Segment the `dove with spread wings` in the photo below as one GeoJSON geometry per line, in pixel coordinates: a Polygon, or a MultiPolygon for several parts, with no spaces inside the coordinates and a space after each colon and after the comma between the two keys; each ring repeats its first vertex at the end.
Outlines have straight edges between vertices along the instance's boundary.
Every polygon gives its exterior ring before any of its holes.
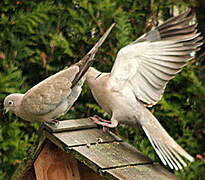
{"type": "Polygon", "coordinates": [[[156,152],[163,163],[173,169],[182,169],[186,164],[182,157],[186,158],[190,161],[194,161],[194,158],[190,155],[178,144],[174,140],[166,131],[151,112],[147,108],[147,106],[154,106],[161,98],[167,84],[176,74],[180,72],[185,65],[192,59],[191,53],[196,52],[202,44],[202,38],[197,31],[197,24],[189,24],[193,20],[194,14],[192,10],[189,10],[184,13],[170,19],[143,35],[135,41],[119,50],[114,64],[110,73],[103,73],[91,67],[86,74],[86,80],[96,101],[107,113],[111,115],[111,120],[109,121],[96,116],[90,117],[94,122],[105,127],[112,128],[116,127],[121,123],[129,126],[138,128],[140,126],[144,131],[156,152]]]}

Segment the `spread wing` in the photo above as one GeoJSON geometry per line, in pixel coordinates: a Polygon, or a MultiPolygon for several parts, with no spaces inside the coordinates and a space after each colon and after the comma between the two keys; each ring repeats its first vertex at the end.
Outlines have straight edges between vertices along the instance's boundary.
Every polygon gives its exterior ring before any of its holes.
{"type": "Polygon", "coordinates": [[[169,80],[173,78],[177,73],[181,71],[182,67],[186,65],[187,61],[193,58],[190,53],[197,51],[202,44],[202,38],[198,32],[197,34],[196,24],[192,25],[189,25],[191,20],[193,19],[194,14],[190,10],[180,15],[172,18],[171,18],[161,25],[155,28],[146,34],[141,37],[131,44],[126,46],[119,51],[114,65],[111,72],[111,76],[117,81],[119,86],[122,86],[123,83],[127,83],[131,87],[134,92],[136,97],[148,105],[151,106],[157,103],[161,98],[164,92],[165,87],[169,80]]]}
{"type": "Polygon", "coordinates": [[[71,86],[72,86],[72,82],[76,75],[79,71],[79,67],[74,65],[75,66],[72,66],[67,69],[61,71],[52,76],[51,76],[38,84],[29,90],[25,95],[22,101],[22,105],[24,110],[29,112],[33,114],[40,115],[46,114],[56,109],[57,105],[58,106],[64,101],[68,98],[72,91],[71,86]]]}

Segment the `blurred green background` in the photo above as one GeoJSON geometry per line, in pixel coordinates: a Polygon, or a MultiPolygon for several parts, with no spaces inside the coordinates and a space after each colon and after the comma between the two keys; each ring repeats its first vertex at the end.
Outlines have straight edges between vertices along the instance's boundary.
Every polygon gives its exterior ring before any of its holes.
{"type": "MultiPolygon", "coordinates": [[[[10,177],[21,161],[26,155],[28,149],[31,147],[37,136],[36,134],[39,124],[25,122],[11,113],[4,117],[2,116],[3,102],[4,97],[10,93],[19,92],[23,93],[31,87],[47,77],[77,61],[83,57],[110,25],[113,21],[117,24],[104,44],[97,54],[94,66],[101,71],[110,71],[116,55],[117,51],[122,47],[133,41],[143,33],[149,30],[155,25],[178,13],[185,11],[189,6],[196,10],[196,17],[199,24],[199,28],[203,35],[205,34],[205,4],[204,0],[106,0],[74,0],[70,1],[62,0],[47,0],[43,1],[39,0],[0,0],[0,99],[1,103],[0,120],[0,179],[6,180],[10,177]]],[[[174,173],[183,180],[201,180],[205,179],[205,88],[205,77],[204,66],[205,52],[203,47],[197,54],[196,59],[192,60],[184,70],[169,83],[164,96],[162,100],[155,106],[151,110],[174,139],[192,155],[196,157],[196,161],[188,165],[184,170],[176,172],[169,170],[174,173]]],[[[86,83],[80,97],[73,107],[62,119],[81,118],[97,114],[105,118],[110,118],[95,102],[86,83]]],[[[124,139],[135,146],[152,159],[161,163],[145,135],[140,129],[133,129],[120,126],[118,130],[124,139]]]]}

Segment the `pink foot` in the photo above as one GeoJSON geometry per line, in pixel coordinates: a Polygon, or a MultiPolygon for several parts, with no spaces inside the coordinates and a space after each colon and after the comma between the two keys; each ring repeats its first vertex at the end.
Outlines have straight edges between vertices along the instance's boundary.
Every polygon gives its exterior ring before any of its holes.
{"type": "Polygon", "coordinates": [[[96,123],[96,124],[101,125],[104,127],[113,128],[114,128],[113,123],[112,125],[111,121],[103,119],[100,117],[96,115],[92,117],[89,117],[89,119],[90,119],[96,123]]]}
{"type": "Polygon", "coordinates": [[[106,120],[102,118],[97,115],[95,115],[89,118],[90,119],[94,121],[96,121],[105,122],[111,124],[111,121],[110,120],[106,120]]]}

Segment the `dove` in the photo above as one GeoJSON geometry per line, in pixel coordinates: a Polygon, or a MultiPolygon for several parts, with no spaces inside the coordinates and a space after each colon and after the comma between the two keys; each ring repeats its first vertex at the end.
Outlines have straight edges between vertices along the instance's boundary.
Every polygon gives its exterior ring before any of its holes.
{"type": "Polygon", "coordinates": [[[169,19],[162,24],[154,28],[147,33],[143,35],[133,42],[122,48],[118,52],[114,64],[110,73],[102,73],[91,66],[86,74],[86,81],[96,101],[107,113],[111,115],[111,120],[106,120],[96,116],[90,117],[94,122],[106,128],[114,128],[118,126],[118,124],[124,124],[135,129],[141,127],[144,131],[154,149],[164,165],[168,165],[172,169],[178,170],[181,169],[187,165],[185,160],[194,161],[194,158],[185,151],[166,131],[151,112],[147,108],[156,104],[162,97],[167,84],[176,74],[180,72],[185,65],[192,59],[191,53],[195,52],[199,50],[203,39],[197,31],[197,24],[190,25],[190,23],[193,19],[194,13],[191,9],[181,14],[169,19]]]}
{"type": "Polygon", "coordinates": [[[17,116],[25,120],[35,122],[41,122],[54,123],[58,122],[56,119],[67,112],[71,107],[77,99],[81,92],[82,88],[85,78],[84,76],[88,69],[91,65],[94,60],[94,57],[98,50],[109,34],[111,30],[115,24],[113,23],[91,50],[78,62],[67,68],[47,78],[30,89],[24,94],[18,94],[20,93],[12,94],[8,95],[4,100],[4,108],[6,112],[11,111],[17,116]]]}

